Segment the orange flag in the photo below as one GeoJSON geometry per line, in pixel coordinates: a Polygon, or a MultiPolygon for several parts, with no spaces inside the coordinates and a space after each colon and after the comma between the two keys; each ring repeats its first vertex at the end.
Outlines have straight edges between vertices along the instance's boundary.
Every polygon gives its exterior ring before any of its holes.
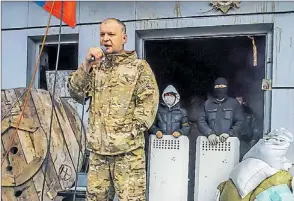
{"type": "MultiPolygon", "coordinates": [[[[62,21],[72,28],[74,28],[76,24],[76,1],[63,1],[63,12],[62,21]]],[[[59,19],[61,18],[61,15],[62,1],[55,1],[54,3],[54,7],[52,12],[52,16],[53,15],[59,19]]],[[[44,1],[42,2],[38,1],[37,4],[42,7],[48,12],[50,12],[52,7],[53,3],[52,1],[44,1]]]]}

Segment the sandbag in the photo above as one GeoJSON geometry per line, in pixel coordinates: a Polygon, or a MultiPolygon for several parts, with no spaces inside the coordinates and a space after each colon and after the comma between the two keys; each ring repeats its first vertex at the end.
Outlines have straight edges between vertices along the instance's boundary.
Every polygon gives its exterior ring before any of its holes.
{"type": "Polygon", "coordinates": [[[290,146],[291,142],[293,142],[294,138],[292,133],[291,133],[287,130],[283,128],[279,128],[281,129],[276,129],[271,132],[267,135],[264,136],[264,138],[259,140],[257,144],[256,144],[247,152],[243,158],[243,160],[245,160],[249,158],[254,158],[259,159],[267,163],[274,168],[280,170],[282,169],[287,170],[291,167],[291,163],[290,162],[285,156],[290,146]]]}
{"type": "Polygon", "coordinates": [[[265,180],[255,189],[251,192],[244,197],[246,198],[241,198],[237,190],[232,181],[233,180],[229,180],[220,184],[218,187],[218,189],[220,192],[219,200],[216,201],[255,201],[255,199],[259,194],[268,189],[274,186],[280,185],[281,184],[285,184],[291,188],[291,184],[292,178],[291,174],[287,171],[282,170],[273,175],[273,176],[269,177],[265,180]]]}
{"type": "Polygon", "coordinates": [[[248,158],[237,165],[231,172],[229,177],[232,181],[237,189],[237,190],[242,198],[243,198],[252,191],[263,181],[267,178],[277,173],[278,171],[277,169],[273,168],[266,163],[258,159],[250,158],[248,158]]]}
{"type": "Polygon", "coordinates": [[[293,178],[291,183],[293,198],[294,196],[294,180],[293,178]]]}
{"type": "Polygon", "coordinates": [[[281,184],[281,185],[274,186],[264,191],[258,195],[257,196],[255,200],[256,201],[294,201],[294,198],[291,191],[290,190],[289,186],[285,184],[281,184]]]}

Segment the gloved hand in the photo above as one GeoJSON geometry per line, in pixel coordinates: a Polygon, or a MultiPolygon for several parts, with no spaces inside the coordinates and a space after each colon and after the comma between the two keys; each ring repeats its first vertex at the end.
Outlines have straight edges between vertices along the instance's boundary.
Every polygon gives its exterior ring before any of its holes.
{"type": "Polygon", "coordinates": [[[179,138],[177,137],[181,136],[181,133],[177,131],[173,132],[172,134],[175,138],[179,138]]]}
{"type": "Polygon", "coordinates": [[[157,131],[156,133],[156,137],[159,139],[160,139],[164,136],[163,135],[162,131],[157,131]]]}
{"type": "Polygon", "coordinates": [[[226,141],[229,137],[229,134],[225,133],[222,133],[219,138],[220,138],[220,142],[222,142],[222,143],[226,141]]]}
{"type": "Polygon", "coordinates": [[[208,140],[210,144],[215,145],[218,143],[218,137],[214,134],[212,134],[208,136],[208,140]]]}

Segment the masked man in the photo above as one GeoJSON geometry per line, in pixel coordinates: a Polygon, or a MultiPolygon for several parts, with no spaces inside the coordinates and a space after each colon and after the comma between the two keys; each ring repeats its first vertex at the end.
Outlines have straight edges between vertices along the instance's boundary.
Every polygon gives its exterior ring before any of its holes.
{"type": "Polygon", "coordinates": [[[183,135],[187,136],[190,130],[190,126],[189,125],[186,110],[180,107],[180,96],[176,89],[172,85],[168,85],[170,86],[167,86],[162,95],[162,101],[159,107],[157,114],[156,119],[153,125],[149,131],[151,134],[155,134],[157,138],[162,138],[164,134],[165,135],[172,135],[176,138],[182,135],[183,135]]]}
{"type": "Polygon", "coordinates": [[[248,107],[246,102],[244,96],[240,95],[238,95],[237,94],[236,99],[239,103],[241,105],[244,116],[244,121],[243,128],[240,134],[240,161],[246,153],[259,139],[260,132],[257,126],[257,121],[255,116],[252,110],[248,107]]]}
{"type": "Polygon", "coordinates": [[[228,81],[224,78],[220,77],[214,81],[214,91],[213,98],[206,101],[205,102],[201,110],[197,121],[199,129],[202,135],[207,136],[209,141],[212,145],[216,145],[219,141],[224,142],[230,137],[239,137],[243,124],[244,120],[244,116],[240,105],[236,99],[228,97],[227,93],[228,91],[228,81]]]}
{"type": "Polygon", "coordinates": [[[108,201],[108,194],[112,181],[116,192],[120,201],[146,201],[146,181],[145,158],[144,147],[145,143],[144,138],[144,132],[150,128],[155,119],[158,107],[159,97],[158,87],[153,73],[150,67],[146,61],[138,59],[135,51],[124,51],[124,45],[127,41],[126,28],[124,23],[117,19],[111,18],[103,21],[100,26],[100,45],[107,47],[104,53],[101,48],[91,48],[89,49],[85,60],[76,71],[69,76],[68,85],[69,91],[72,97],[82,104],[84,97],[84,93],[90,100],[90,105],[87,134],[88,143],[86,147],[90,150],[87,192],[87,201],[108,201]]]}

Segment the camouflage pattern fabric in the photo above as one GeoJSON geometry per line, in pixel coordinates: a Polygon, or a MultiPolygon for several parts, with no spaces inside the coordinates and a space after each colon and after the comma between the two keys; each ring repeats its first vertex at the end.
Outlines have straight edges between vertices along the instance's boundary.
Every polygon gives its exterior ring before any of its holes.
{"type": "Polygon", "coordinates": [[[89,115],[87,137],[89,150],[101,155],[117,155],[123,153],[127,153],[139,147],[144,147],[144,131],[148,130],[154,121],[158,109],[159,95],[157,83],[154,75],[150,67],[146,61],[138,59],[135,51],[131,51],[120,54],[114,54],[108,55],[109,60],[102,61],[100,65],[94,66],[87,72],[80,66],[77,71],[73,72],[69,77],[68,84],[69,91],[72,97],[81,103],[83,99],[84,92],[91,101],[89,115]]]}
{"type": "Polygon", "coordinates": [[[111,191],[111,183],[113,182],[115,191],[117,194],[120,201],[146,201],[146,182],[145,159],[145,155],[144,148],[140,147],[128,153],[120,155],[114,156],[109,156],[101,155],[91,152],[90,157],[90,165],[88,175],[87,198],[88,201],[109,201],[113,199],[114,195],[111,191]]]}

